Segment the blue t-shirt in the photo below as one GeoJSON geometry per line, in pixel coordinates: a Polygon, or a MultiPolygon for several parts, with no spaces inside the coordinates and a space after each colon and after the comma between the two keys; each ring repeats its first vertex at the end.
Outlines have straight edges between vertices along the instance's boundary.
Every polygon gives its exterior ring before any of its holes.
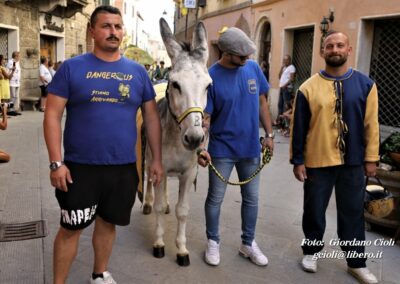
{"type": "Polygon", "coordinates": [[[137,109],[145,102],[153,99],[155,94],[152,84],[144,68],[135,62],[124,57],[115,62],[106,62],[98,58],[91,52],[65,61],[57,71],[51,83],[48,87],[48,92],[67,99],[66,109],[67,113],[64,134],[64,160],[78,163],[98,165],[112,165],[132,163],[136,161],[135,147],[137,134],[136,123],[136,117],[137,109]]]}
{"type": "Polygon", "coordinates": [[[210,67],[209,73],[214,83],[209,87],[207,105],[205,111],[211,115],[210,130],[210,140],[208,150],[212,157],[227,158],[252,158],[259,157],[261,149],[259,141],[259,96],[268,92],[269,86],[267,81],[256,61],[248,60],[244,66],[232,69],[226,68],[217,63],[210,67]]]}

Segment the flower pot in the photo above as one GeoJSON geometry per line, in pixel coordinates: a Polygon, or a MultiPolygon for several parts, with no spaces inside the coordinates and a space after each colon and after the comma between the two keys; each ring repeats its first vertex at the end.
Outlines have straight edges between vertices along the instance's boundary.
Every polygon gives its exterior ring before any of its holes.
{"type": "Polygon", "coordinates": [[[391,153],[390,151],[389,156],[394,163],[395,163],[398,168],[400,168],[400,153],[392,152],[391,153]]]}

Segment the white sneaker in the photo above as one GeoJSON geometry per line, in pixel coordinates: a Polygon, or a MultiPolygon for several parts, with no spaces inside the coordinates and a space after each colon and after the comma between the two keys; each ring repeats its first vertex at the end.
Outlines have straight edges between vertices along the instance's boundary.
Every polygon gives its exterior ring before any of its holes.
{"type": "Polygon", "coordinates": [[[210,265],[216,266],[219,265],[220,261],[219,245],[216,241],[209,239],[208,241],[207,248],[205,252],[205,262],[210,265]]]}
{"type": "Polygon", "coordinates": [[[99,277],[95,279],[92,279],[92,277],[90,277],[90,283],[93,284],[117,284],[115,280],[112,277],[111,273],[107,271],[104,271],[103,274],[103,278],[99,277]]]}
{"type": "Polygon", "coordinates": [[[301,264],[304,271],[310,272],[314,273],[317,272],[317,258],[314,257],[314,255],[304,255],[304,257],[302,259],[301,264]]]}
{"type": "Polygon", "coordinates": [[[255,241],[253,240],[251,247],[243,244],[242,243],[239,249],[239,253],[246,258],[248,258],[254,263],[257,265],[261,266],[265,266],[269,263],[267,258],[262,252],[255,241]]]}
{"type": "Polygon", "coordinates": [[[371,271],[367,268],[352,268],[348,267],[347,272],[357,279],[360,283],[365,284],[369,284],[378,283],[378,281],[374,274],[370,272],[371,271]]]}

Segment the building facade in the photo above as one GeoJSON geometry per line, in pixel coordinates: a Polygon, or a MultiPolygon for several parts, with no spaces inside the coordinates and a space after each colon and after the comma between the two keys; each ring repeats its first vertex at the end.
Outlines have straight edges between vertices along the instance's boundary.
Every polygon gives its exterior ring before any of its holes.
{"type": "Polygon", "coordinates": [[[350,41],[353,51],[349,59],[350,66],[368,75],[377,82],[380,101],[379,118],[383,131],[391,131],[400,127],[400,57],[400,6],[398,0],[390,0],[378,2],[373,0],[365,0],[343,1],[339,0],[321,1],[305,0],[301,1],[291,0],[255,0],[251,1],[231,0],[197,0],[196,9],[188,9],[187,14],[183,8],[185,0],[176,0],[175,31],[179,38],[189,40],[195,23],[200,20],[204,22],[208,32],[210,52],[209,65],[219,59],[219,52],[216,42],[220,30],[225,26],[235,26],[244,30],[256,42],[257,50],[253,58],[258,62],[266,61],[269,68],[269,81],[271,85],[270,95],[272,112],[277,113],[276,106],[279,90],[278,86],[279,82],[278,76],[284,55],[288,54],[292,56],[293,62],[297,69],[295,86],[297,87],[309,77],[324,67],[324,61],[320,55],[321,41],[325,33],[330,29],[342,31],[349,35],[350,41]]]}
{"type": "Polygon", "coordinates": [[[55,1],[47,0],[41,1],[16,0],[12,1],[0,1],[0,53],[11,59],[12,52],[20,51],[20,63],[22,71],[20,96],[21,98],[34,96],[36,97],[40,96],[40,90],[38,86],[39,74],[40,57],[44,56],[50,59],[54,62],[61,61],[76,55],[81,54],[92,48],[92,41],[88,32],[90,14],[97,3],[91,0],[65,0],[55,1]]]}

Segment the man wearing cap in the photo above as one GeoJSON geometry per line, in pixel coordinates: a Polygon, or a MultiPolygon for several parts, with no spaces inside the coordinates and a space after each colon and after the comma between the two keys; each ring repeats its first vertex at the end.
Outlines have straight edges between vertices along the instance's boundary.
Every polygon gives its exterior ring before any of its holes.
{"type": "MultiPolygon", "coordinates": [[[[271,119],[266,97],[269,87],[268,83],[259,66],[254,60],[248,60],[250,55],[254,53],[256,49],[255,45],[244,32],[237,28],[232,27],[225,30],[218,40],[218,46],[222,52],[222,58],[209,68],[209,73],[214,82],[208,91],[208,102],[205,110],[204,127],[208,129],[210,138],[208,149],[199,150],[198,162],[201,166],[205,167],[212,158],[212,162],[227,180],[235,166],[240,181],[246,179],[256,170],[260,163],[260,149],[267,147],[272,151],[274,134],[272,130],[271,119]],[[259,141],[259,120],[261,122],[266,134],[266,139],[262,139],[262,146],[259,141]]],[[[268,265],[268,260],[255,242],[255,230],[258,211],[259,181],[259,174],[253,180],[241,186],[242,202],[241,206],[242,228],[241,242],[239,253],[257,265],[264,266],[268,265]]],[[[205,254],[205,262],[211,265],[218,265],[220,261],[219,249],[220,245],[219,223],[220,211],[227,185],[217,177],[214,172],[209,171],[209,185],[207,198],[205,203],[206,231],[208,242],[205,254]]]]}

